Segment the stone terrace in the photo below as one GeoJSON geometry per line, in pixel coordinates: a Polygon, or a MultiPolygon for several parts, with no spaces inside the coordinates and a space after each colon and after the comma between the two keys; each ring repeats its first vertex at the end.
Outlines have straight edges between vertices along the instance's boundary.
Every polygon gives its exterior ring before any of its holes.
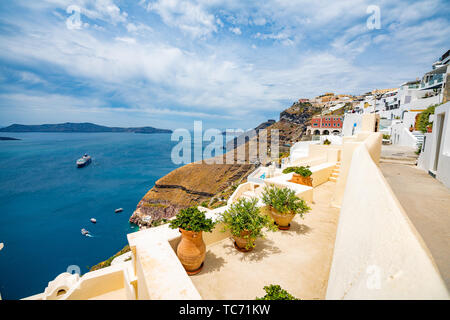
{"type": "Polygon", "coordinates": [[[267,232],[267,238],[257,240],[255,249],[247,253],[242,253],[236,250],[231,239],[226,239],[208,246],[204,268],[200,274],[190,277],[203,299],[253,299],[264,295],[263,286],[271,284],[278,284],[298,298],[303,299],[324,299],[331,265],[338,221],[339,209],[330,207],[330,203],[335,186],[334,182],[328,182],[314,189],[314,202],[311,206],[312,210],[302,218],[296,216],[292,223],[290,231],[267,232]]]}

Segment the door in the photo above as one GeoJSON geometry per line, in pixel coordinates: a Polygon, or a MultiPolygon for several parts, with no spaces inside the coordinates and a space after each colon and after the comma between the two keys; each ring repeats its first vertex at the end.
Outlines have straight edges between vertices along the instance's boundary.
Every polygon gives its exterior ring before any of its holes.
{"type": "Polygon", "coordinates": [[[433,171],[437,171],[442,141],[442,136],[444,123],[444,119],[445,113],[436,116],[436,127],[437,125],[436,132],[436,139],[437,137],[436,144],[436,152],[434,162],[433,171]]]}

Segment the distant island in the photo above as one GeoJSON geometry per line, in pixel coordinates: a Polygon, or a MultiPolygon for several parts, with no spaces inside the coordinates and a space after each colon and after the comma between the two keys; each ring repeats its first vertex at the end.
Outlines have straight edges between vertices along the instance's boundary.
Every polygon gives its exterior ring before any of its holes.
{"type": "Polygon", "coordinates": [[[21,140],[21,139],[10,137],[0,137],[0,140],[21,140]]]}
{"type": "Polygon", "coordinates": [[[60,124],[53,124],[33,125],[29,125],[13,124],[7,127],[0,129],[0,132],[71,132],[88,133],[111,132],[116,132],[120,133],[125,132],[130,132],[146,134],[161,133],[172,133],[172,130],[166,129],[160,129],[152,127],[133,127],[127,128],[115,127],[111,127],[103,126],[91,123],[64,123],[60,124]]]}

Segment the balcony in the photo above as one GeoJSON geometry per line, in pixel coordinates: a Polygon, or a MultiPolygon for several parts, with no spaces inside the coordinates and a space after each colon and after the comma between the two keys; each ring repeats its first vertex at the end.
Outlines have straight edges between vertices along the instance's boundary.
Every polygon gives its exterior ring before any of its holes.
{"type": "Polygon", "coordinates": [[[438,73],[440,74],[434,74],[429,78],[427,82],[422,81],[419,88],[423,90],[436,88],[442,86],[442,85],[444,81],[444,74],[442,73],[438,73]]]}

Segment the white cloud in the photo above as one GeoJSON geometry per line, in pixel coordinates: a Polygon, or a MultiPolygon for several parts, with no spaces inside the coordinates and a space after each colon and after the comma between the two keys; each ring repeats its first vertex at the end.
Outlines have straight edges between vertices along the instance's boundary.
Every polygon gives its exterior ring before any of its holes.
{"type": "Polygon", "coordinates": [[[115,40],[123,42],[130,44],[134,44],[136,43],[136,39],[127,37],[116,37],[115,40]]]}
{"type": "Polygon", "coordinates": [[[143,34],[151,32],[153,32],[153,29],[149,26],[142,23],[128,23],[126,26],[127,31],[131,33],[138,34],[143,34]]]}
{"type": "Polygon", "coordinates": [[[21,81],[32,84],[45,84],[48,82],[46,81],[37,75],[31,72],[27,72],[23,71],[25,72],[19,72],[19,74],[18,74],[21,80],[21,81]]]}
{"type": "MultiPolygon", "coordinates": [[[[266,113],[275,115],[287,106],[285,101],[293,101],[301,97],[309,97],[328,91],[359,94],[375,87],[394,86],[409,78],[417,66],[427,68],[442,52],[450,32],[448,18],[427,19],[436,13],[438,0],[427,0],[431,5],[431,10],[414,3],[410,6],[420,11],[401,14],[411,10],[408,2],[394,3],[381,1],[382,30],[372,32],[365,27],[367,1],[348,2],[344,1],[326,2],[284,1],[272,0],[254,3],[235,0],[172,0],[140,1],[149,11],[141,12],[142,16],[128,15],[119,8],[119,1],[70,1],[86,8],[88,18],[100,20],[89,29],[67,30],[64,26],[65,15],[50,13],[59,8],[63,11],[69,1],[57,0],[46,0],[44,10],[41,2],[30,3],[42,12],[41,19],[27,20],[20,16],[10,17],[0,13],[0,22],[16,28],[17,32],[0,33],[0,62],[28,67],[34,73],[22,75],[22,82],[35,83],[44,79],[37,70],[41,66],[48,66],[60,76],[81,83],[97,101],[91,105],[89,96],[75,101],[52,95],[23,100],[29,105],[44,107],[45,100],[72,106],[71,110],[85,106],[82,113],[106,111],[110,116],[116,112],[139,115],[174,115],[170,119],[189,117],[220,119],[232,122],[237,118],[249,122],[257,120],[247,115],[266,113]],[[112,108],[109,99],[120,102],[124,108],[112,108]],[[366,62],[364,55],[372,52],[370,63],[366,62]],[[235,38],[230,32],[242,35],[235,38]],[[155,20],[155,13],[162,18],[155,20]],[[396,63],[388,62],[386,56],[396,63]],[[96,32],[97,26],[103,32],[96,32]],[[161,21],[169,27],[161,26],[161,21]]],[[[0,103],[12,98],[1,94],[0,103]]],[[[53,83],[49,78],[46,87],[53,83]]]]}
{"type": "Polygon", "coordinates": [[[229,30],[235,34],[237,35],[241,35],[242,33],[243,32],[239,29],[241,28],[235,27],[230,27],[229,30]]]}
{"type": "Polygon", "coordinates": [[[153,11],[159,14],[161,18],[167,25],[181,29],[184,32],[196,37],[206,36],[217,31],[216,21],[215,16],[211,14],[201,5],[195,2],[184,0],[159,0],[155,2],[149,2],[147,8],[149,11],[153,11]]]}

